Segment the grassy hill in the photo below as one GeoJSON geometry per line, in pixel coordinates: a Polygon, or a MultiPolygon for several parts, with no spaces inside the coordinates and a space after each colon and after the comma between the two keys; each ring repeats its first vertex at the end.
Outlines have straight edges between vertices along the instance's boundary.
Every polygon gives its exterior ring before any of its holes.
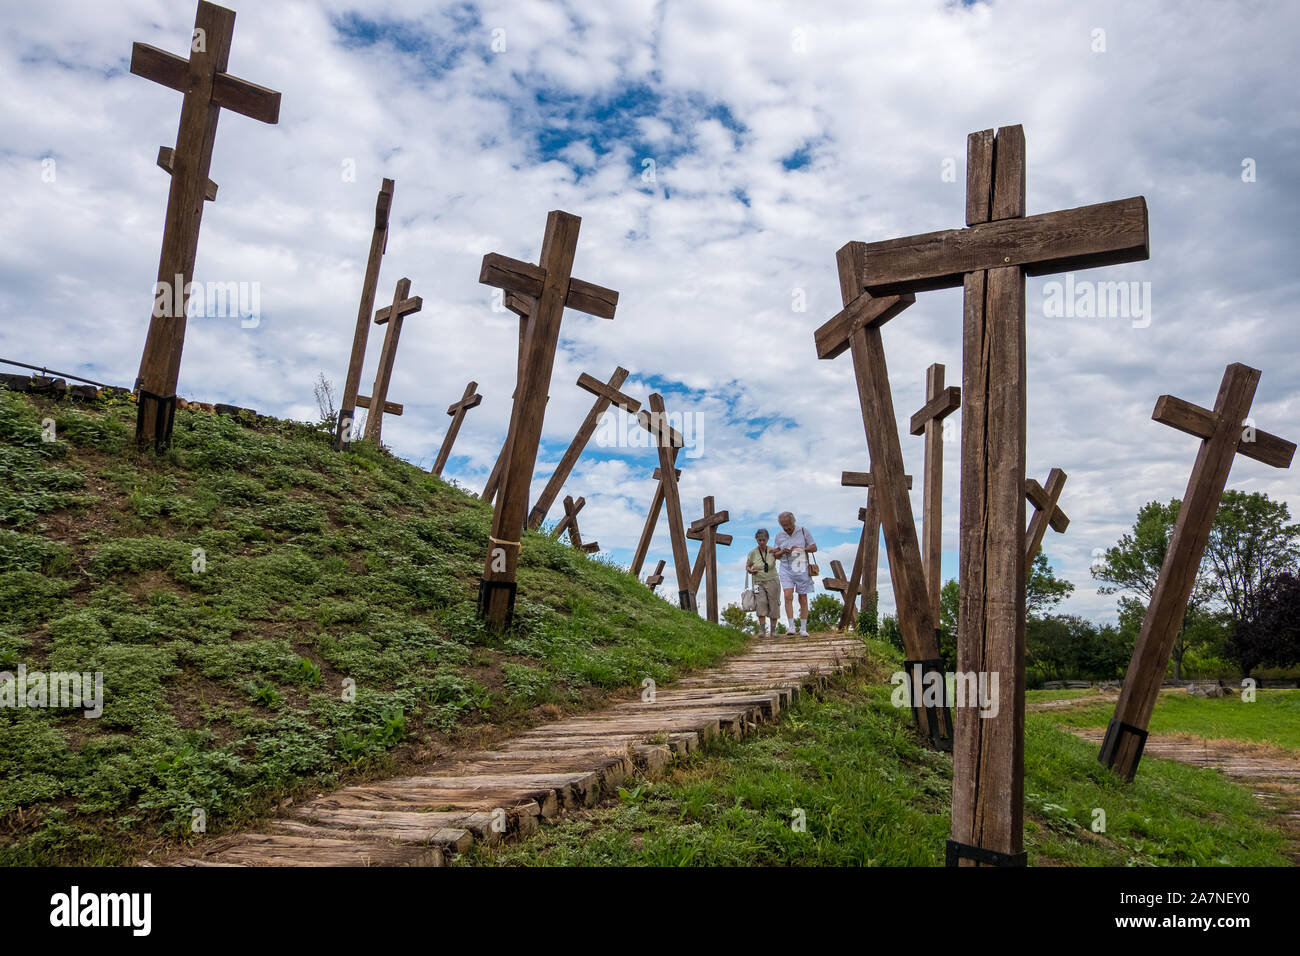
{"type": "Polygon", "coordinates": [[[492,512],[476,498],[370,445],[336,454],[326,433],[310,426],[264,419],[257,423],[195,411],[179,411],[171,450],[160,458],[134,449],[134,404],[114,399],[83,406],[0,389],[0,671],[103,671],[105,706],[97,720],[68,709],[0,709],[0,864],[121,863],[160,843],[186,840],[196,808],[204,810],[209,834],[245,822],[300,790],[388,772],[562,711],[582,709],[649,676],[660,682],[740,648],[744,636],[677,610],[618,568],[540,534],[525,535],[514,628],[489,635],[477,621],[474,601],[492,512]],[[42,421],[54,420],[53,441],[43,440],[42,421]],[[345,700],[346,682],[355,682],[355,700],[345,700]]]}

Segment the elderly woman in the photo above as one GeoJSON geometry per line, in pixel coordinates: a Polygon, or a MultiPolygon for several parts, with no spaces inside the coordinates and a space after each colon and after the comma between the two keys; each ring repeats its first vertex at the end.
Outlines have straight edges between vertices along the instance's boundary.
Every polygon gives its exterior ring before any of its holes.
{"type": "Polygon", "coordinates": [[[761,528],[754,533],[757,545],[747,556],[747,570],[753,576],[755,588],[755,608],[758,626],[757,635],[775,636],[775,628],[780,611],[780,591],[778,559],[768,547],[769,535],[767,529],[761,528]]]}
{"type": "Polygon", "coordinates": [[[809,572],[807,555],[817,550],[817,545],[805,528],[797,525],[793,514],[787,510],[779,515],[778,520],[782,530],[777,534],[772,551],[779,560],[779,576],[784,595],[785,605],[790,632],[807,634],[808,596],[815,589],[809,572]],[[800,626],[796,628],[793,607],[793,595],[798,592],[800,612],[798,620],[800,626]]]}

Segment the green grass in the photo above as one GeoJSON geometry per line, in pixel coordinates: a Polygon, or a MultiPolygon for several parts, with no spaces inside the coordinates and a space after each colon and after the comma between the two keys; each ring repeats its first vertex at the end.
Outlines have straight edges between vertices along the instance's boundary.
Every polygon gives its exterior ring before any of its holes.
{"type": "MultiPolygon", "coordinates": [[[[1239,694],[1221,698],[1200,698],[1177,691],[1161,694],[1152,715],[1149,731],[1158,734],[1187,734],[1216,739],[1229,739],[1270,744],[1281,748],[1300,751],[1300,689],[1261,689],[1256,691],[1256,701],[1244,702],[1239,694]]],[[[1058,724],[1082,727],[1105,727],[1113,714],[1115,708],[1111,705],[1059,710],[1050,716],[1058,724]]]]}
{"type": "Polygon", "coordinates": [[[81,407],[0,391],[0,669],[103,671],[106,703],[99,720],[64,710],[0,709],[0,865],[129,863],[147,849],[188,840],[192,809],[205,809],[209,835],[248,822],[289,794],[393,771],[429,752],[562,709],[578,711],[649,676],[660,683],[743,647],[743,636],[681,612],[612,564],[588,557],[542,533],[525,535],[514,628],[491,634],[476,620],[475,601],[491,517],[488,505],[366,443],[338,455],[323,430],[273,420],[254,426],[196,411],[178,412],[172,450],[160,458],[133,448],[134,405],[119,401],[81,407]],[[57,442],[41,441],[41,420],[55,418],[57,442]]]}
{"type": "MultiPolygon", "coordinates": [[[[894,665],[881,645],[871,645],[877,666],[864,673],[835,679],[821,701],[802,700],[781,721],[742,741],[720,741],[685,759],[660,780],[636,779],[621,788],[618,804],[594,809],[547,827],[527,842],[496,849],[476,847],[460,865],[701,865],[752,866],[781,865],[941,865],[949,827],[951,759],[918,746],[909,715],[889,704],[890,686],[879,683],[894,665]],[[796,811],[801,811],[806,830],[795,829],[796,811]]],[[[1096,748],[1054,727],[1052,718],[1029,715],[1026,746],[1026,845],[1031,865],[1290,865],[1283,852],[1286,840],[1248,790],[1215,773],[1148,757],[1135,784],[1126,785],[1096,762],[1096,748]],[[1105,833],[1092,832],[1095,808],[1105,812],[1105,833]]]]}
{"type": "Polygon", "coordinates": [[[1068,700],[1075,699],[1097,693],[1095,689],[1088,689],[1026,690],[1026,702],[1068,700]]]}

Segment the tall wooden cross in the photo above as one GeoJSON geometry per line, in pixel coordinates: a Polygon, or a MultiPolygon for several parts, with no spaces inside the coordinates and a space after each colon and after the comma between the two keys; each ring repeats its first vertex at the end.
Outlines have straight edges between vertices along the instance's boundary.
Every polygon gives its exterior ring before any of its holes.
{"type": "Polygon", "coordinates": [[[570,496],[566,496],[563,501],[565,516],[551,531],[551,537],[557,538],[567,530],[570,542],[573,547],[588,553],[593,553],[599,551],[599,545],[595,542],[584,543],[579,530],[577,520],[577,515],[585,505],[585,497],[579,497],[576,501],[570,496]]]}
{"type": "Polygon", "coordinates": [[[647,576],[644,583],[653,590],[664,580],[663,572],[666,561],[660,558],[653,573],[647,576]]]}
{"type": "Polygon", "coordinates": [[[1294,443],[1245,425],[1261,372],[1242,364],[1231,364],[1225,371],[1213,410],[1208,410],[1169,395],[1158,398],[1152,419],[1202,439],[1163,562],[1098,759],[1124,779],[1133,780],[1146,739],[1147,728],[1182,620],[1195,582],[1233,460],[1238,453],[1273,467],[1289,468],[1297,447],[1294,443]]]}
{"type": "Polygon", "coordinates": [[[217,194],[209,175],[218,119],[223,107],[267,124],[278,124],[280,94],[229,74],[226,69],[232,41],[235,12],[200,0],[188,59],[139,42],[133,44],[130,72],[184,94],[175,148],[164,158],[171,177],[154,305],[138,375],[137,444],[163,448],[170,442],[185,329],[190,284],[193,275],[204,202],[217,194]],[[171,306],[158,312],[164,298],[171,306]]]}
{"type": "Polygon", "coordinates": [[[490,253],[484,256],[479,282],[536,300],[528,313],[511,419],[508,458],[496,494],[492,528],[480,589],[479,612],[493,628],[506,626],[512,618],[520,544],[540,439],[561,323],[566,306],[600,317],[613,319],[619,293],[571,277],[581,219],[558,209],[549,213],[538,265],[490,253]]]}
{"type": "Polygon", "coordinates": [[[951,836],[947,854],[949,865],[1023,865],[1024,629],[1025,625],[1024,498],[1026,425],[1025,276],[1124,263],[1149,258],[1147,208],[1142,197],[1025,217],[1025,147],[1022,127],[1010,126],[969,135],[965,228],[872,243],[851,242],[839,251],[843,291],[850,308],[865,312],[878,300],[948,287],[964,287],[962,458],[959,565],[961,595],[957,669],[963,673],[999,674],[999,700],[995,716],[987,717],[971,706],[959,708],[956,732],[951,836]]]}
{"type": "Polygon", "coordinates": [[[1031,572],[1033,561],[1041,547],[1048,526],[1058,533],[1063,533],[1068,529],[1069,519],[1057,503],[1067,478],[1066,474],[1058,467],[1050,470],[1045,488],[1034,479],[1028,478],[1025,482],[1025,498],[1035,509],[1025,536],[1025,554],[1026,576],[1031,572]]]}
{"type": "Polygon", "coordinates": [[[612,403],[633,414],[640,410],[640,402],[618,390],[630,373],[619,365],[606,383],[602,383],[586,373],[581,374],[577,382],[578,386],[595,395],[596,399],[529,515],[528,526],[535,530],[542,524],[550,508],[604,414],[612,403]]]}
{"type": "Polygon", "coordinates": [[[448,407],[447,414],[453,418],[430,473],[440,476],[450,456],[453,445],[464,417],[468,410],[478,406],[482,400],[482,396],[476,392],[477,382],[469,381],[461,399],[448,407]]]}
{"type": "Polygon", "coordinates": [[[386,249],[392,200],[395,186],[395,180],[384,178],[381,183],[376,202],[374,222],[347,373],[340,408],[335,447],[340,450],[347,449],[353,437],[356,408],[361,378],[381,263],[386,249]]]}
{"type": "MultiPolygon", "coordinates": [[[[697,550],[691,573],[691,583],[692,593],[696,598],[696,603],[698,607],[698,592],[705,575],[705,551],[701,548],[697,550]]],[[[729,534],[722,532],[715,532],[714,538],[716,546],[731,546],[734,538],[729,534]]],[[[688,540],[703,542],[704,531],[694,531],[688,526],[686,536],[688,540]]]]}
{"type": "Polygon", "coordinates": [[[374,320],[376,324],[387,324],[374,385],[369,401],[369,413],[366,421],[365,438],[377,444],[381,442],[383,415],[387,408],[387,396],[403,323],[406,316],[422,310],[422,297],[409,295],[411,282],[408,278],[402,278],[397,282],[392,303],[376,312],[374,320]]]}
{"type": "MultiPolygon", "coordinates": [[[[664,500],[664,488],[661,468],[655,467],[651,478],[657,483],[639,541],[629,570],[634,577],[639,575],[650,546],[664,500]]],[[[674,481],[680,480],[681,472],[680,468],[673,468],[674,481]]],[[[674,446],[672,456],[675,462],[678,447],[674,446]]]]}
{"type": "Polygon", "coordinates": [[[855,573],[851,576],[846,576],[841,562],[837,559],[830,562],[832,576],[823,578],[823,585],[826,590],[839,593],[843,601],[840,622],[837,626],[841,629],[851,628],[857,617],[855,602],[857,591],[859,570],[855,558],[855,573]]]}
{"type": "Polygon", "coordinates": [[[660,393],[652,393],[649,398],[650,412],[638,413],[638,422],[649,431],[654,438],[660,462],[658,472],[663,493],[662,503],[668,514],[670,539],[679,591],[679,602],[682,609],[692,610],[696,608],[692,583],[692,570],[688,552],[677,481],[678,470],[673,467],[677,450],[685,442],[667,421],[664,400],[660,393]]]}
{"type": "Polygon", "coordinates": [[[926,404],[910,418],[910,431],[913,436],[924,435],[924,495],[922,521],[922,562],[934,621],[940,621],[943,473],[943,419],[961,407],[961,389],[956,386],[944,387],[945,365],[934,363],[928,369],[926,375],[926,404]]]}
{"type": "Polygon", "coordinates": [[[702,565],[702,571],[706,579],[706,615],[708,620],[718,624],[718,593],[716,547],[719,542],[718,526],[729,521],[729,511],[715,511],[714,496],[706,496],[703,500],[704,516],[693,522],[689,529],[690,533],[700,535],[699,561],[702,565]]]}
{"type": "MultiPolygon", "coordinates": [[[[855,555],[854,569],[851,579],[852,587],[842,593],[846,603],[837,626],[842,630],[852,626],[857,617],[857,610],[852,606],[854,597],[861,594],[861,608],[865,611],[877,590],[878,560],[881,523],[874,486],[874,480],[871,472],[856,472],[844,471],[841,477],[841,486],[846,487],[867,487],[867,507],[859,509],[858,520],[863,526],[857,551],[855,555]]],[[[912,489],[913,477],[905,474],[904,479],[908,491],[912,489]]],[[[824,586],[832,590],[839,590],[829,585],[824,582],[824,586]]]]}

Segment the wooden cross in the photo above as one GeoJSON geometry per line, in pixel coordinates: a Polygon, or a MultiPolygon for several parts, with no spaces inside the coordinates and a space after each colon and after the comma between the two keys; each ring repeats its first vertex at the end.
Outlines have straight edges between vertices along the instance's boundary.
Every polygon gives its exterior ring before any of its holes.
{"type": "Polygon", "coordinates": [[[478,406],[482,400],[482,396],[476,392],[477,382],[469,381],[461,399],[448,407],[447,414],[453,418],[430,473],[440,476],[449,458],[455,440],[464,417],[468,410],[478,406]]]}
{"type": "Polygon", "coordinates": [[[687,548],[685,531],[677,482],[678,470],[674,468],[677,450],[685,444],[682,436],[668,424],[662,394],[652,393],[649,398],[650,412],[638,413],[638,422],[654,436],[660,464],[657,472],[663,494],[662,501],[668,515],[670,539],[679,591],[680,608],[695,611],[694,589],[692,585],[692,570],[687,548]]]}
{"type": "Polygon", "coordinates": [[[1024,499],[1026,423],[1025,276],[1125,263],[1149,258],[1147,208],[1142,197],[1025,217],[1025,145],[1020,125],[972,133],[968,139],[966,228],[871,243],[851,242],[839,251],[843,291],[849,312],[868,313],[879,299],[950,287],[964,287],[962,465],[959,551],[961,595],[957,669],[963,673],[1000,674],[997,716],[984,716],[974,707],[959,708],[954,749],[954,778],[949,865],[1023,865],[1024,636],[1025,632],[1024,499]]]}
{"type": "Polygon", "coordinates": [[[924,435],[924,495],[922,521],[922,561],[933,617],[936,623],[940,620],[943,469],[943,419],[961,407],[961,389],[956,386],[944,387],[945,367],[935,362],[926,372],[926,404],[910,418],[910,431],[913,436],[924,435]]]}
{"type": "Polygon", "coordinates": [[[576,501],[570,496],[566,496],[563,501],[565,516],[551,531],[551,537],[557,538],[567,530],[572,547],[590,554],[599,551],[599,545],[595,542],[583,543],[577,521],[577,514],[585,505],[585,497],[579,497],[576,501]]]}
{"type": "Polygon", "coordinates": [[[386,250],[391,206],[395,185],[395,180],[384,178],[381,183],[376,202],[374,225],[355,328],[349,363],[342,396],[335,445],[336,449],[345,450],[349,447],[354,430],[355,409],[358,405],[358,394],[382,258],[386,250]]]}
{"type": "MultiPolygon", "coordinates": [[[[865,611],[877,591],[878,553],[881,523],[877,500],[873,487],[874,481],[871,472],[844,472],[841,477],[841,485],[845,487],[867,487],[867,505],[858,511],[858,520],[864,525],[855,558],[851,590],[844,593],[845,605],[837,626],[842,630],[852,626],[857,618],[857,610],[853,605],[854,596],[860,593],[862,597],[861,608],[865,611]]],[[[906,474],[904,478],[908,491],[912,488],[912,476],[906,474]]]]}
{"type": "Polygon", "coordinates": [[[1203,439],[1171,535],[1164,561],[1134,649],[1115,710],[1102,743],[1099,760],[1124,779],[1133,780],[1145,744],[1147,728],[1195,582],[1233,460],[1238,453],[1273,467],[1289,468],[1297,445],[1271,434],[1242,426],[1249,413],[1261,372],[1242,364],[1227,365],[1213,410],[1207,410],[1166,394],[1158,398],[1152,419],[1203,439]]]}
{"type": "Polygon", "coordinates": [[[634,414],[640,409],[640,402],[618,390],[630,373],[619,365],[606,383],[602,383],[586,373],[582,373],[577,382],[579,387],[597,396],[596,400],[580,427],[529,515],[528,526],[534,530],[540,526],[598,424],[601,417],[613,403],[634,414]]]}
{"type": "MultiPolygon", "coordinates": [[[[698,594],[700,586],[704,578],[705,567],[704,560],[704,552],[702,548],[697,551],[695,560],[692,566],[691,577],[692,594],[696,596],[696,602],[698,606],[698,594]]],[[[722,546],[731,546],[733,539],[731,535],[723,532],[715,532],[715,544],[722,546]]],[[[692,531],[689,526],[686,533],[687,540],[703,541],[703,531],[692,531]]]]}
{"type": "MultiPolygon", "coordinates": [[[[396,403],[385,400],[383,404],[383,413],[399,416],[404,415],[404,405],[400,403],[396,403]]],[[[370,396],[366,395],[357,395],[355,403],[357,407],[368,409],[372,408],[372,400],[370,396]]]]}
{"type": "Polygon", "coordinates": [[[174,417],[176,390],[184,341],[189,286],[193,275],[204,202],[217,194],[209,175],[218,119],[223,108],[269,124],[277,124],[281,94],[226,73],[236,13],[225,8],[200,0],[188,59],[139,42],[133,44],[130,72],[184,94],[175,148],[158,157],[171,176],[155,300],[137,380],[138,404],[136,439],[141,446],[153,443],[158,450],[169,445],[174,417]],[[159,316],[158,301],[169,290],[166,300],[181,308],[168,308],[159,316]]]}
{"type": "Polygon", "coordinates": [[[480,588],[479,611],[491,627],[501,628],[511,621],[521,535],[523,531],[563,313],[566,306],[600,317],[613,319],[619,293],[571,277],[581,219],[557,209],[549,213],[538,265],[522,262],[491,253],[484,256],[479,282],[535,300],[528,310],[508,438],[509,450],[496,495],[492,529],[480,588]]]}
{"type": "MultiPolygon", "coordinates": [[[[879,483],[876,497],[894,591],[898,621],[908,659],[906,669],[910,674],[915,666],[928,673],[941,670],[936,621],[929,601],[910,499],[904,484],[903,463],[880,327],[915,301],[912,295],[864,299],[861,293],[861,275],[846,247],[837,254],[843,310],[814,333],[819,359],[830,359],[851,349],[862,417],[874,476],[879,483]]],[[[945,707],[924,708],[920,701],[914,701],[913,713],[920,728],[936,746],[947,747],[951,739],[950,716],[945,707]]]]}
{"type": "MultiPolygon", "coordinates": [[[[698,559],[702,565],[701,570],[707,579],[706,596],[706,615],[708,620],[718,624],[718,600],[716,547],[719,542],[718,526],[729,521],[729,514],[726,510],[715,512],[714,503],[714,496],[706,496],[703,500],[704,516],[690,524],[689,533],[699,535],[701,542],[698,559]]],[[[699,585],[693,579],[692,584],[696,590],[699,585]]],[[[726,543],[730,545],[730,537],[726,543]]]]}
{"type": "Polygon", "coordinates": [[[661,558],[657,564],[655,571],[646,577],[645,584],[653,590],[664,580],[663,571],[666,562],[661,558]]]}
{"type": "Polygon", "coordinates": [[[388,325],[382,347],[374,385],[368,406],[370,410],[367,418],[364,437],[378,444],[381,440],[383,415],[387,408],[387,396],[403,323],[406,316],[422,310],[422,297],[409,297],[411,281],[403,277],[397,283],[391,305],[382,308],[375,313],[374,323],[388,325]]]}
{"type": "Polygon", "coordinates": [[[841,622],[838,626],[842,628],[851,626],[856,619],[856,611],[854,606],[857,590],[858,571],[855,559],[855,573],[852,577],[846,576],[842,564],[839,560],[831,560],[830,565],[833,576],[822,578],[824,589],[839,593],[843,601],[844,609],[841,614],[841,622]],[[844,623],[847,615],[848,621],[844,623]]]}
{"type": "MultiPolygon", "coordinates": [[[[664,501],[664,489],[661,470],[655,467],[652,477],[657,483],[630,569],[630,574],[638,577],[648,551],[664,501]]],[[[681,469],[673,468],[674,481],[681,478],[681,469]]],[[[672,450],[674,462],[678,449],[676,445],[672,450]]]]}
{"type": "Polygon", "coordinates": [[[1058,533],[1064,533],[1068,527],[1069,518],[1060,508],[1057,503],[1067,477],[1060,468],[1052,468],[1049,474],[1045,488],[1034,479],[1028,478],[1025,482],[1025,498],[1035,509],[1025,536],[1025,558],[1026,576],[1030,573],[1033,561],[1040,548],[1048,526],[1058,533]]]}

